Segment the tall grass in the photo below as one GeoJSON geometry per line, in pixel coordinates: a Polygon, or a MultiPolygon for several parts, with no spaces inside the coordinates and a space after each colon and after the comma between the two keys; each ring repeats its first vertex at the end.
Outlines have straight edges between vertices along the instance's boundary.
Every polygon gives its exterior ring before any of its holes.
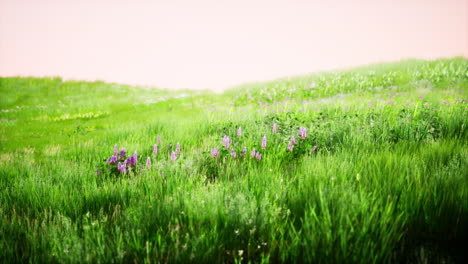
{"type": "Polygon", "coordinates": [[[0,125],[0,262],[77,262],[212,263],[267,262],[306,263],[461,262],[465,256],[462,245],[468,243],[468,169],[466,85],[468,81],[467,59],[458,58],[431,62],[414,61],[282,80],[230,90],[224,94],[185,92],[182,98],[178,92],[135,88],[102,83],[63,82],[59,79],[1,78],[0,125]],[[137,174],[95,174],[113,152],[114,143],[131,153],[138,151],[140,164],[150,156],[153,165],[137,174]],[[232,140],[229,150],[234,149],[238,156],[233,158],[228,154],[213,158],[209,152],[214,148],[224,149],[222,138],[225,134],[232,140]],[[177,143],[181,144],[181,153],[174,163],[168,156],[177,143]],[[286,151],[292,135],[299,141],[293,152],[286,151]],[[162,138],[158,155],[151,154],[158,135],[162,138]],[[263,154],[260,161],[249,156],[254,147],[263,154]],[[307,129],[307,137],[303,142],[298,135],[299,126],[307,129]],[[268,139],[266,149],[262,150],[261,143],[264,136],[268,139]],[[246,157],[239,156],[244,145],[248,148],[246,157]],[[279,127],[275,135],[271,129],[274,122],[279,127]],[[239,139],[235,136],[240,126],[243,132],[239,139]],[[313,80],[315,84],[310,92],[307,87],[313,80]]]}

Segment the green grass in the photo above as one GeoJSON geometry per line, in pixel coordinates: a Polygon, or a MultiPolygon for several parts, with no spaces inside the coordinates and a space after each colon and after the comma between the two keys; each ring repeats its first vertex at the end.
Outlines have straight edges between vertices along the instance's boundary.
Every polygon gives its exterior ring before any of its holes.
{"type": "Polygon", "coordinates": [[[466,256],[462,245],[468,243],[468,140],[467,127],[468,59],[455,58],[434,61],[411,61],[370,66],[346,71],[322,73],[262,83],[246,84],[219,94],[203,92],[150,89],[112,84],[63,81],[59,78],[0,78],[0,262],[89,263],[129,262],[148,263],[236,263],[240,262],[331,263],[425,263],[461,263],[466,256]],[[138,163],[143,165],[139,173],[111,175],[102,169],[115,144],[139,155],[138,163]],[[237,158],[231,158],[228,150],[215,159],[209,154],[213,148],[223,149],[223,135],[230,136],[237,158]],[[172,163],[169,156],[177,143],[181,144],[181,154],[172,163]],[[163,139],[157,157],[151,154],[158,135],[163,139]],[[286,150],[292,135],[300,142],[291,153],[286,150]],[[249,157],[253,147],[263,154],[261,161],[249,157]],[[298,134],[299,127],[307,127],[307,138],[303,141],[298,134]],[[260,149],[263,135],[268,138],[267,149],[260,149]],[[152,158],[152,168],[143,167],[147,156],[152,158]],[[248,149],[246,158],[238,156],[245,145],[248,149]],[[272,134],[272,123],[278,124],[278,133],[272,134]],[[242,137],[236,138],[237,127],[242,127],[242,137]],[[318,148],[313,152],[308,151],[315,144],[318,148]]]}

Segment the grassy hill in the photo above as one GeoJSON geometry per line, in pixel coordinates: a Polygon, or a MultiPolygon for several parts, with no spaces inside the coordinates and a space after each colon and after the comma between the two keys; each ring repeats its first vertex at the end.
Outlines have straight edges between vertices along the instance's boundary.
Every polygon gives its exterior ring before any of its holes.
{"type": "Polygon", "coordinates": [[[59,78],[0,78],[0,262],[99,262],[216,263],[221,262],[356,263],[409,262],[455,263],[464,261],[466,254],[462,245],[468,243],[468,102],[468,61],[465,57],[432,61],[414,60],[275,80],[270,82],[245,84],[220,94],[203,91],[173,91],[95,82],[63,81],[59,78]],[[125,158],[117,153],[126,148],[125,158]]]}

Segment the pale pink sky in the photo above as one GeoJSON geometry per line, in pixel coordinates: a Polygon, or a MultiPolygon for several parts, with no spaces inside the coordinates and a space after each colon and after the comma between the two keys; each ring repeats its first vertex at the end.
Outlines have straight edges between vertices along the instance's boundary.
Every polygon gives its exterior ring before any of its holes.
{"type": "Polygon", "coordinates": [[[408,58],[432,58],[459,56],[468,57],[468,0],[335,0],[325,1],[309,0],[238,0],[234,1],[212,0],[189,1],[169,0],[0,0],[0,76],[61,76],[66,79],[99,80],[131,84],[152,85],[168,88],[209,88],[219,90],[239,83],[269,79],[312,72],[408,58]]]}

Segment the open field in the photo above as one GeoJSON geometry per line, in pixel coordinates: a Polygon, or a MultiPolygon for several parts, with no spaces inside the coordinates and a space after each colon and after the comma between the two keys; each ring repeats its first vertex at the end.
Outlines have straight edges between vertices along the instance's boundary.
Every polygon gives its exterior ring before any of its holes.
{"type": "Polygon", "coordinates": [[[219,94],[203,91],[169,91],[103,83],[65,82],[58,78],[0,78],[0,262],[88,263],[188,263],[284,262],[289,263],[462,263],[467,254],[462,245],[468,243],[468,62],[464,57],[433,61],[410,61],[364,67],[347,71],[322,73],[240,86],[219,94]],[[116,155],[116,162],[108,161],[114,153],[114,145],[127,150],[126,158],[116,155]],[[117,169],[136,151],[138,160],[129,160],[124,173],[117,169]]]}

